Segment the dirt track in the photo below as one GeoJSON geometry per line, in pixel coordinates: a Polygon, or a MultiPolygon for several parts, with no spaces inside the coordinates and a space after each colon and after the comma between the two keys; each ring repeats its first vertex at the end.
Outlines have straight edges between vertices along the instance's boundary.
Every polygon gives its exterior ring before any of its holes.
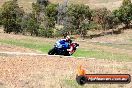
{"type": "Polygon", "coordinates": [[[15,47],[11,45],[1,44],[0,45],[0,51],[4,51],[2,52],[6,51],[11,52],[26,52],[30,53],[37,52],[37,51],[25,48],[15,46],[15,47]]]}
{"type": "MultiPolygon", "coordinates": [[[[72,88],[64,83],[63,81],[66,80],[75,80],[75,77],[77,72],[77,68],[79,65],[83,65],[84,69],[85,67],[87,71],[89,73],[102,73],[100,74],[107,73],[127,73],[132,75],[132,70],[131,66],[132,62],[120,62],[104,60],[90,59],[80,59],[56,56],[0,56],[0,86],[3,88],[72,88]]],[[[122,84],[122,88],[131,88],[132,82],[131,84],[123,85],[122,84]]],[[[107,83],[107,87],[111,88],[115,87],[117,88],[121,85],[108,85],[107,83]]],[[[101,86],[105,88],[106,88],[106,85],[101,86]]],[[[87,84],[85,87],[87,88],[87,84]]],[[[93,88],[92,85],[91,88],[93,88]]]]}

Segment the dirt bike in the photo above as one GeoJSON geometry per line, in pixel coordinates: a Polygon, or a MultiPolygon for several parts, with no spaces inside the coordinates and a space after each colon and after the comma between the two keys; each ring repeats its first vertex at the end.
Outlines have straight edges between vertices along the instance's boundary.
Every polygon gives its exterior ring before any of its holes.
{"type": "MultiPolygon", "coordinates": [[[[71,53],[69,51],[67,51],[68,48],[65,48],[62,46],[62,48],[58,48],[58,45],[56,43],[54,46],[51,50],[49,50],[48,55],[64,55],[64,56],[71,56],[74,53],[79,46],[79,44],[76,43],[71,43],[74,44],[74,46],[72,52],[71,53]]],[[[69,47],[70,48],[70,47],[69,47]]]]}

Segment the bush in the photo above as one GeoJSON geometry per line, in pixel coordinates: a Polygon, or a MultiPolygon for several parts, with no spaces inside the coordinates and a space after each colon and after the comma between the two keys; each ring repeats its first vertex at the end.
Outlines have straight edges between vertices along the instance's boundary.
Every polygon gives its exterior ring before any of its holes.
{"type": "Polygon", "coordinates": [[[119,18],[116,16],[114,11],[112,12],[106,8],[101,8],[93,10],[92,15],[93,13],[93,17],[92,20],[94,21],[91,21],[95,24],[94,29],[98,29],[99,31],[99,29],[106,30],[116,28],[117,26],[120,22],[119,18]]]}
{"type": "Polygon", "coordinates": [[[77,31],[83,36],[87,35],[84,33],[88,33],[86,32],[89,28],[89,26],[88,26],[90,23],[92,15],[91,16],[91,11],[89,7],[90,6],[88,6],[81,4],[82,5],[76,4],[72,4],[68,7],[67,16],[67,23],[65,24],[67,24],[65,29],[67,30],[65,30],[66,32],[69,31],[71,35],[73,32],[77,33],[77,31]]]}
{"type": "Polygon", "coordinates": [[[0,27],[2,24],[2,18],[1,7],[0,10],[0,27]]]}
{"type": "Polygon", "coordinates": [[[96,24],[101,25],[101,29],[104,30],[108,29],[107,28],[108,23],[107,20],[108,22],[108,17],[111,12],[106,8],[101,8],[93,10],[93,20],[96,24]]]}
{"type": "Polygon", "coordinates": [[[42,36],[50,38],[53,37],[53,29],[48,29],[40,28],[39,31],[39,36],[42,36]]]}
{"type": "Polygon", "coordinates": [[[46,7],[49,3],[49,1],[47,0],[37,0],[37,4],[44,5],[46,7]]]}
{"type": "Polygon", "coordinates": [[[119,19],[112,13],[114,12],[110,12],[107,16],[106,21],[106,28],[108,29],[112,29],[118,27],[116,26],[120,24],[120,23],[119,19]]]}
{"type": "Polygon", "coordinates": [[[36,19],[32,13],[30,13],[24,16],[21,24],[23,29],[23,32],[28,32],[32,35],[31,36],[33,35],[38,36],[39,23],[38,23],[36,19]]]}
{"type": "Polygon", "coordinates": [[[45,9],[45,15],[50,18],[53,18],[54,21],[57,21],[57,13],[58,15],[57,6],[59,5],[55,4],[49,4],[45,9]]]}
{"type": "Polygon", "coordinates": [[[4,25],[4,30],[6,33],[15,32],[15,33],[22,32],[20,23],[21,21],[21,19],[24,13],[24,11],[20,8],[15,0],[11,1],[9,1],[5,2],[2,6],[2,10],[1,8],[2,12],[1,10],[2,23],[3,27],[4,25]]]}
{"type": "Polygon", "coordinates": [[[129,28],[130,26],[130,25],[132,18],[132,4],[127,4],[129,5],[122,6],[117,10],[114,11],[114,15],[120,20],[120,22],[124,23],[126,28],[129,28]]]}
{"type": "Polygon", "coordinates": [[[123,6],[125,6],[131,3],[131,0],[123,0],[122,5],[123,6]]]}

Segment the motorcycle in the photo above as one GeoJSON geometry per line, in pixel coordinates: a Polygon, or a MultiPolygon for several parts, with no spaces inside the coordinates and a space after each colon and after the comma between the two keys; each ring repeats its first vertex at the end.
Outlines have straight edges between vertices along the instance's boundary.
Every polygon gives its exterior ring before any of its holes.
{"type": "Polygon", "coordinates": [[[70,43],[74,45],[73,48],[72,52],[66,50],[70,48],[70,44],[68,48],[65,47],[65,45],[62,45],[55,43],[54,47],[50,50],[49,49],[48,55],[58,55],[71,56],[76,50],[79,46],[79,44],[75,43],[70,43]]]}

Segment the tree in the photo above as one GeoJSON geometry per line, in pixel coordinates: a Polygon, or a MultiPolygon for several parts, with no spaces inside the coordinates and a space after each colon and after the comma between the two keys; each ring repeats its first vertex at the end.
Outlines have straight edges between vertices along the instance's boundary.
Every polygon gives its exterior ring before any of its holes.
{"type": "Polygon", "coordinates": [[[112,12],[106,8],[101,8],[93,10],[93,19],[97,24],[101,25],[101,29],[106,30],[107,29],[108,21],[110,17],[110,15],[108,15],[112,12]]]}
{"type": "Polygon", "coordinates": [[[87,30],[90,30],[90,23],[87,22],[89,21],[85,21],[81,23],[80,28],[80,32],[83,38],[87,35],[87,30]]]}
{"type": "Polygon", "coordinates": [[[15,32],[15,33],[22,32],[21,29],[21,27],[20,22],[24,12],[18,5],[16,1],[17,0],[12,0],[14,1],[9,1],[5,2],[2,6],[2,12],[1,10],[2,18],[3,18],[2,21],[2,25],[4,26],[4,30],[6,33],[15,32]]]}
{"type": "Polygon", "coordinates": [[[49,3],[49,1],[47,0],[37,0],[37,3],[40,5],[44,5],[46,7],[49,3]]]}
{"type": "Polygon", "coordinates": [[[29,18],[28,22],[26,23],[28,23],[27,27],[27,31],[31,33],[31,36],[34,35],[38,36],[38,31],[36,30],[40,27],[39,26],[34,19],[30,18],[29,18]]]}
{"type": "Polygon", "coordinates": [[[44,29],[43,27],[41,28],[40,26],[39,31],[39,36],[41,36],[42,38],[42,36],[50,38],[53,37],[53,29],[51,28],[52,29],[48,28],[50,29],[44,29]]]}
{"type": "Polygon", "coordinates": [[[49,37],[49,34],[51,36],[52,35],[51,31],[52,33],[53,29],[55,26],[57,19],[57,13],[58,15],[57,8],[57,4],[53,4],[49,3],[45,4],[43,4],[49,1],[47,0],[38,0],[37,3],[33,3],[32,5],[33,11],[32,12],[34,16],[35,20],[36,18],[36,23],[39,24],[38,35],[38,36],[42,36],[49,37]],[[40,1],[42,2],[39,2],[40,1]]]}
{"type": "Polygon", "coordinates": [[[121,21],[120,22],[124,23],[126,28],[129,28],[130,26],[130,25],[132,18],[132,4],[129,4],[125,6],[122,6],[117,10],[114,11],[114,15],[117,17],[119,17],[117,18],[121,21]]]}
{"type": "Polygon", "coordinates": [[[129,5],[131,2],[131,0],[123,0],[122,5],[123,6],[129,5]]]}
{"type": "Polygon", "coordinates": [[[0,10],[0,27],[2,24],[2,18],[1,7],[0,10]]]}
{"type": "Polygon", "coordinates": [[[35,16],[35,18],[36,18],[38,23],[43,24],[43,21],[45,17],[45,11],[46,7],[50,4],[48,0],[37,0],[37,2],[36,3],[32,3],[32,10],[33,8],[32,12],[35,16]]]}
{"type": "Polygon", "coordinates": [[[57,24],[57,16],[58,12],[57,7],[59,5],[55,4],[51,4],[47,5],[47,7],[45,9],[45,20],[44,18],[45,27],[44,27],[46,34],[45,32],[45,37],[53,37],[53,30],[55,27],[56,22],[57,24]]]}
{"type": "Polygon", "coordinates": [[[48,18],[54,20],[52,21],[57,22],[57,16],[58,12],[57,7],[59,5],[55,4],[49,4],[45,9],[45,14],[48,18]]]}
{"type": "Polygon", "coordinates": [[[76,4],[75,5],[73,4],[68,7],[67,16],[67,21],[69,24],[68,26],[67,24],[67,29],[70,29],[72,35],[73,30],[75,32],[79,31],[78,32],[78,34],[82,35],[85,33],[83,32],[88,33],[86,31],[88,28],[84,27],[81,26],[84,25],[86,22],[87,25],[90,24],[91,18],[92,16],[91,11],[89,7],[90,6],[88,6],[81,4],[82,5],[76,4]],[[86,28],[86,30],[84,30],[81,28],[86,28]],[[70,25],[72,26],[69,26],[70,25]]]}
{"type": "Polygon", "coordinates": [[[118,18],[112,13],[114,12],[111,12],[107,15],[106,20],[106,27],[107,29],[111,29],[116,28],[116,27],[120,22],[118,18]]]}
{"type": "MultiPolygon", "coordinates": [[[[32,35],[31,36],[35,35],[38,36],[39,35],[38,30],[39,32],[39,24],[38,24],[36,19],[34,15],[35,14],[30,13],[28,14],[27,14],[23,17],[21,25],[22,25],[23,31],[23,32],[28,32],[32,35]]],[[[25,34],[26,33],[24,33],[24,34],[25,34]]]]}
{"type": "Polygon", "coordinates": [[[41,8],[39,4],[37,3],[32,3],[32,7],[33,11],[32,11],[35,15],[40,13],[41,12],[41,8]]]}

